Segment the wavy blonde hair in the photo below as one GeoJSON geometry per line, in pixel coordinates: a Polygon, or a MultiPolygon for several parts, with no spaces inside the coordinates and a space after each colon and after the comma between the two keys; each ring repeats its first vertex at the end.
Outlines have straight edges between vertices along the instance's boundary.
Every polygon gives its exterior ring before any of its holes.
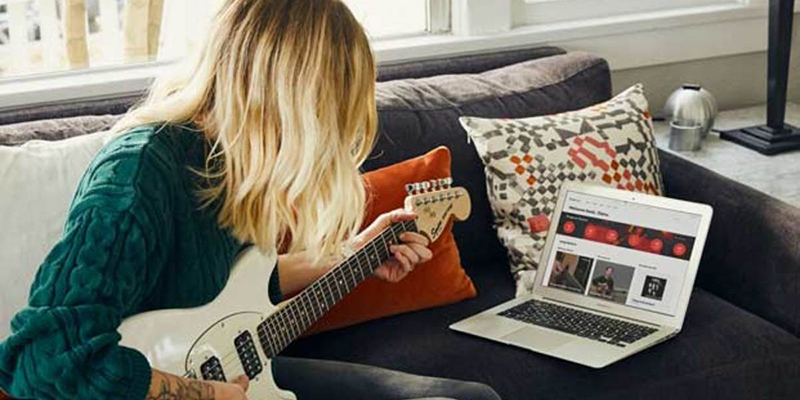
{"type": "Polygon", "coordinates": [[[123,132],[140,125],[194,123],[213,144],[203,174],[207,183],[200,191],[205,205],[219,204],[218,222],[238,239],[265,249],[277,248],[287,251],[313,250],[320,257],[336,252],[361,226],[365,207],[365,190],[358,169],[372,148],[377,124],[375,93],[376,69],[367,34],[340,0],[227,0],[216,16],[205,47],[197,57],[175,73],[157,79],[144,103],[130,112],[115,126],[114,131],[123,132]]]}

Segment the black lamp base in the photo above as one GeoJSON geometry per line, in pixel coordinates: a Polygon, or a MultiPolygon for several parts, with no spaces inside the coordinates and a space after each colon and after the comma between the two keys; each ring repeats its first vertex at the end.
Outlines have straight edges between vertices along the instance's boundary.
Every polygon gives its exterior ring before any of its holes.
{"type": "Polygon", "coordinates": [[[800,130],[792,126],[785,124],[783,129],[779,130],[764,125],[720,132],[720,138],[731,141],[766,155],[772,155],[788,151],[796,150],[800,150],[800,130]]]}

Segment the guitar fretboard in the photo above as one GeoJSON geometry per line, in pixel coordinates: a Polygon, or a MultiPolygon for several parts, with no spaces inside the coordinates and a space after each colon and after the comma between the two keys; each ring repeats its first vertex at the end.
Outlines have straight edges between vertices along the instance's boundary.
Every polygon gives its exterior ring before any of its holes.
{"type": "Polygon", "coordinates": [[[302,334],[359,284],[371,276],[375,269],[391,257],[390,246],[400,242],[399,237],[404,231],[416,232],[416,224],[413,220],[394,224],[382,232],[348,258],[335,267],[292,299],[286,302],[279,310],[267,317],[258,325],[257,330],[263,351],[271,359],[302,334]]]}

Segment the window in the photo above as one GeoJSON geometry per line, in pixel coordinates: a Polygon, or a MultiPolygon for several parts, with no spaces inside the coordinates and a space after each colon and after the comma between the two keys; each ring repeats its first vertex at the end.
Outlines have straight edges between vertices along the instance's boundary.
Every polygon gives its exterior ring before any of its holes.
{"type": "Polygon", "coordinates": [[[688,7],[699,7],[711,5],[727,5],[744,3],[749,0],[514,0],[513,25],[518,26],[533,24],[543,24],[568,21],[573,21],[592,18],[610,17],[628,14],[676,9],[684,9],[688,7]]]}
{"type": "MultiPolygon", "coordinates": [[[[209,22],[223,0],[0,0],[0,79],[28,75],[89,68],[100,68],[156,61],[171,61],[185,56],[200,45],[209,22]]],[[[394,37],[420,35],[432,32],[441,32],[449,29],[449,0],[343,0],[363,24],[373,40],[394,37]]]]}

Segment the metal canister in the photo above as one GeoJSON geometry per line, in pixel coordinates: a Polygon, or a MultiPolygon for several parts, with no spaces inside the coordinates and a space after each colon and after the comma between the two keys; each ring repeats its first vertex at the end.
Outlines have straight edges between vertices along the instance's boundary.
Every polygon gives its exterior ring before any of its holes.
{"type": "Polygon", "coordinates": [[[705,129],[702,125],[698,124],[683,126],[674,121],[670,123],[670,131],[669,148],[676,151],[697,151],[701,149],[703,138],[703,130],[705,129]]]}
{"type": "Polygon", "coordinates": [[[718,112],[717,104],[713,95],[707,90],[696,84],[684,84],[681,88],[672,93],[668,99],[664,108],[664,116],[667,120],[675,124],[682,129],[699,125],[702,127],[702,138],[705,138],[713,126],[718,112]]]}

